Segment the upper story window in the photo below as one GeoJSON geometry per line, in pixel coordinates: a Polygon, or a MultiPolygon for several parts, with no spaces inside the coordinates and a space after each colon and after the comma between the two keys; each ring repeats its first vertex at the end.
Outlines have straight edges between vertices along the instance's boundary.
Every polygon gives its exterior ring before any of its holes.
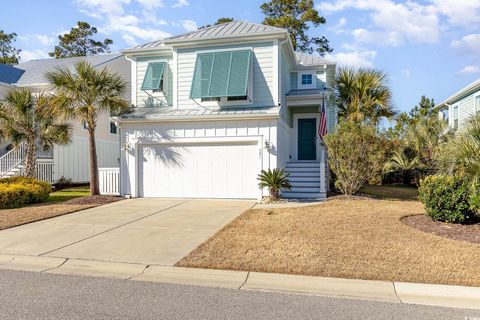
{"type": "Polygon", "coordinates": [[[456,105],[455,107],[454,105],[453,112],[453,125],[455,130],[459,129],[458,128],[458,105],[456,105]]]}
{"type": "Polygon", "coordinates": [[[477,94],[474,98],[474,104],[475,110],[476,112],[480,112],[480,94],[477,94]]]}
{"type": "Polygon", "coordinates": [[[250,92],[249,88],[251,85],[250,73],[251,63],[251,50],[237,50],[233,51],[226,51],[198,53],[196,61],[190,95],[190,99],[199,99],[203,102],[213,102],[248,101],[250,92]]]}
{"type": "Polygon", "coordinates": [[[147,70],[145,74],[144,79],[142,83],[141,90],[151,90],[154,92],[165,92],[164,87],[164,73],[166,62],[149,62],[148,65],[147,70]]]}
{"type": "Polygon", "coordinates": [[[298,88],[301,89],[312,89],[316,88],[316,85],[315,80],[316,82],[315,72],[311,71],[313,72],[307,71],[309,72],[301,72],[299,73],[298,84],[298,88]]]}
{"type": "Polygon", "coordinates": [[[117,125],[114,123],[116,122],[110,121],[110,126],[109,131],[110,129],[110,134],[112,134],[116,135],[118,131],[117,125]]]}

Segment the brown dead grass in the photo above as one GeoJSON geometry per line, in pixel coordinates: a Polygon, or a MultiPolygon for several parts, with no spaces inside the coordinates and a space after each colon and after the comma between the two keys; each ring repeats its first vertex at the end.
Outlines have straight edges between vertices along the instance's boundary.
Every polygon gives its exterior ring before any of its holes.
{"type": "Polygon", "coordinates": [[[463,242],[440,237],[420,231],[401,223],[400,219],[404,216],[425,213],[419,201],[395,201],[355,198],[337,198],[320,205],[298,208],[248,210],[176,264],[178,266],[297,274],[332,277],[468,285],[480,286],[480,245],[463,242]]]}
{"type": "Polygon", "coordinates": [[[76,198],[60,203],[49,203],[34,205],[26,207],[14,209],[8,209],[0,210],[0,230],[9,228],[62,215],[71,213],[90,208],[109,203],[121,200],[121,198],[117,197],[95,196],[89,197],[76,198]]]}

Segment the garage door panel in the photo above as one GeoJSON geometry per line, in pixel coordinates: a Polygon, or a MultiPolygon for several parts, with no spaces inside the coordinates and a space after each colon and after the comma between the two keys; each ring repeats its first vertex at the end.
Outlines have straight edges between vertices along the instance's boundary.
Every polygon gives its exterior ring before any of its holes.
{"type": "Polygon", "coordinates": [[[215,198],[257,198],[259,189],[256,185],[256,179],[259,169],[258,144],[192,144],[190,145],[150,145],[143,147],[139,171],[140,179],[140,196],[151,197],[192,197],[215,198]]]}

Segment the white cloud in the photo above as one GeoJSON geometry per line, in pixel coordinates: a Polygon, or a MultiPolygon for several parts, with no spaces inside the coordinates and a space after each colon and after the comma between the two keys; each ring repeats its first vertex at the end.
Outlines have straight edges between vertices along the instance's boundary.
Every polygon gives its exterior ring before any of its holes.
{"type": "Polygon", "coordinates": [[[441,33],[441,26],[438,14],[438,10],[431,4],[424,5],[411,1],[407,1],[403,3],[397,3],[391,0],[334,0],[320,3],[317,7],[321,12],[329,13],[341,11],[347,9],[356,9],[370,12],[370,17],[374,26],[372,30],[360,29],[361,33],[357,32],[358,40],[365,43],[378,43],[391,46],[398,46],[407,42],[420,43],[434,43],[438,41],[441,33]]]}
{"type": "Polygon", "coordinates": [[[475,74],[480,73],[480,66],[476,65],[470,65],[465,67],[457,73],[467,75],[470,74],[475,74]]]}
{"type": "Polygon", "coordinates": [[[337,62],[338,66],[345,66],[358,68],[359,67],[367,67],[369,68],[374,67],[373,61],[377,55],[377,52],[373,50],[367,50],[363,51],[357,50],[359,51],[341,52],[333,54],[327,56],[327,59],[331,59],[337,62]]]}
{"type": "Polygon", "coordinates": [[[49,57],[47,52],[39,49],[35,49],[37,50],[22,50],[20,53],[20,57],[22,62],[30,61],[31,60],[47,58],[49,57]]]}
{"type": "Polygon", "coordinates": [[[472,54],[470,55],[480,56],[480,34],[470,34],[463,37],[459,40],[455,40],[451,42],[451,47],[455,49],[459,52],[466,54],[472,54]]]}
{"type": "Polygon", "coordinates": [[[105,22],[98,30],[104,34],[121,33],[122,38],[130,45],[136,45],[138,40],[151,41],[161,39],[170,36],[170,34],[160,29],[153,28],[149,26],[144,26],[145,22],[153,23],[156,25],[163,25],[167,22],[161,19],[157,19],[154,13],[154,9],[164,6],[163,0],[135,0],[143,8],[142,12],[144,16],[141,18],[127,12],[127,6],[134,0],[76,0],[75,3],[79,6],[79,10],[83,10],[88,14],[105,22]]]}
{"type": "Polygon", "coordinates": [[[451,25],[467,27],[465,28],[470,29],[478,28],[478,24],[480,23],[480,0],[431,0],[432,5],[438,13],[445,16],[451,25]]]}
{"type": "Polygon", "coordinates": [[[189,6],[189,4],[188,0],[178,0],[178,2],[172,6],[172,8],[176,8],[180,7],[189,6]]]}
{"type": "Polygon", "coordinates": [[[338,22],[338,23],[333,26],[329,28],[329,31],[331,31],[338,34],[346,32],[345,27],[347,23],[347,19],[345,17],[341,17],[338,22]]]}
{"type": "Polygon", "coordinates": [[[181,20],[180,22],[183,28],[187,30],[188,31],[193,31],[198,29],[198,27],[195,21],[191,20],[181,20]]]}

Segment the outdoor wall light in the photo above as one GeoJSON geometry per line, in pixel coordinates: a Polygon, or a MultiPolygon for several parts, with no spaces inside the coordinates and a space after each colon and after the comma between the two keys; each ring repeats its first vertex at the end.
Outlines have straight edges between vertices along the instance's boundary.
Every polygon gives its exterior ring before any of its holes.
{"type": "Polygon", "coordinates": [[[123,144],[121,150],[124,151],[133,151],[134,148],[133,147],[130,143],[126,142],[128,143],[123,144]]]}
{"type": "Polygon", "coordinates": [[[270,141],[266,140],[265,141],[265,149],[269,150],[271,148],[271,144],[270,141]]]}

